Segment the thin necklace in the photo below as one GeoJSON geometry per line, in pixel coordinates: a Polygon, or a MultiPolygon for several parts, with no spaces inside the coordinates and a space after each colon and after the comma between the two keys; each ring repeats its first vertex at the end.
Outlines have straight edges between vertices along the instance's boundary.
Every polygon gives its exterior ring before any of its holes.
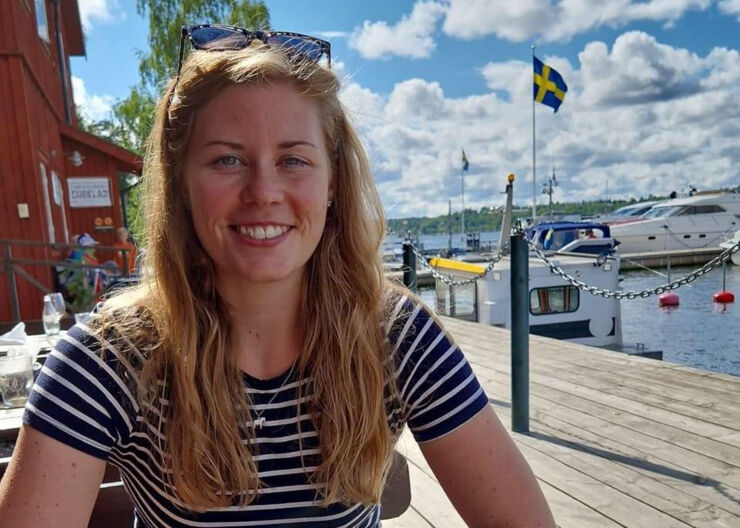
{"type": "MultiPolygon", "coordinates": [[[[296,361],[294,361],[286,377],[280,386],[276,391],[271,398],[260,412],[255,411],[256,417],[253,421],[254,427],[260,429],[267,423],[267,419],[264,417],[262,415],[280,392],[283,390],[287,382],[290,378],[292,374],[295,367],[296,361]]],[[[251,407],[255,408],[256,406],[253,402],[251,407]]],[[[250,402],[252,399],[250,395],[250,402]]]]}

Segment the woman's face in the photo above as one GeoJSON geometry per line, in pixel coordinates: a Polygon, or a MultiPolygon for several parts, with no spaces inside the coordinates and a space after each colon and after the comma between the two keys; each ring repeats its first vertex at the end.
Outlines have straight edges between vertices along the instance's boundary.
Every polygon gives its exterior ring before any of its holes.
{"type": "Polygon", "coordinates": [[[197,111],[184,166],[184,173],[193,222],[200,242],[214,262],[219,278],[254,283],[300,279],[306,263],[317,247],[325,225],[328,200],[332,198],[330,160],[316,102],[300,95],[290,84],[280,83],[261,86],[231,86],[223,90],[197,111]]]}

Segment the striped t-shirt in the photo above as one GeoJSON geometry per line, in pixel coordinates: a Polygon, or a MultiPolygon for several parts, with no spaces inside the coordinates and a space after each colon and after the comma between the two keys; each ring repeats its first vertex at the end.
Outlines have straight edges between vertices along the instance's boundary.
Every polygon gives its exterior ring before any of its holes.
{"type": "MultiPolygon", "coordinates": [[[[262,485],[255,500],[247,506],[214,508],[201,513],[192,512],[179,503],[162,477],[164,456],[160,449],[165,440],[160,431],[145,422],[128,377],[136,375],[125,370],[117,359],[119,352],[111,346],[101,355],[100,341],[91,335],[92,330],[84,325],[75,325],[50,355],[40,373],[26,406],[23,422],[76,449],[105,460],[119,468],[122,481],[135,506],[136,527],[164,527],[376,527],[380,525],[380,505],[344,504],[336,503],[323,508],[319,503],[320,484],[309,479],[321,462],[319,439],[305,404],[310,397],[310,378],[298,379],[295,372],[289,371],[273,379],[262,380],[243,374],[244,388],[252,402],[252,417],[265,417],[264,426],[255,429],[256,447],[254,457],[262,485]],[[301,401],[297,401],[298,388],[302,386],[301,401]]],[[[418,304],[404,297],[400,299],[386,329],[395,364],[395,379],[400,401],[387,405],[390,430],[397,434],[407,423],[418,442],[428,442],[449,433],[470,419],[488,404],[487,398],[458,347],[430,313],[418,304]]]]}

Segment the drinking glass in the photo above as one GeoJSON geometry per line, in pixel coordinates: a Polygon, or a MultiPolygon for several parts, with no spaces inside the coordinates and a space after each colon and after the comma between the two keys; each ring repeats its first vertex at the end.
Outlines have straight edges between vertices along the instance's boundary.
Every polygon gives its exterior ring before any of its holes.
{"type": "Polygon", "coordinates": [[[66,312],[66,304],[62,293],[55,292],[47,294],[51,301],[52,305],[59,315],[60,318],[63,317],[66,312]]]}
{"type": "Polygon", "coordinates": [[[60,330],[60,322],[61,316],[54,305],[51,296],[48,294],[44,296],[44,304],[42,314],[42,321],[45,332],[47,336],[54,336],[59,334],[60,330]]]}
{"type": "Polygon", "coordinates": [[[28,398],[33,381],[32,357],[26,354],[15,356],[0,356],[0,402],[6,406],[13,407],[22,406],[28,398]]]}

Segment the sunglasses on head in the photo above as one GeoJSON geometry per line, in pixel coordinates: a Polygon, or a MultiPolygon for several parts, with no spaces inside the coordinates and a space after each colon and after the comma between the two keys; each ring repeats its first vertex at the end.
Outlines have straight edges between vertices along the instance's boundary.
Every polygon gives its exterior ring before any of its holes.
{"type": "Polygon", "coordinates": [[[245,49],[255,39],[269,46],[282,49],[288,55],[317,62],[326,55],[329,68],[331,65],[330,42],[310,36],[291,32],[250,30],[238,27],[215,24],[202,24],[198,25],[183,26],[181,36],[177,74],[178,79],[181,71],[186,37],[189,40],[194,49],[216,51],[245,49]]]}

